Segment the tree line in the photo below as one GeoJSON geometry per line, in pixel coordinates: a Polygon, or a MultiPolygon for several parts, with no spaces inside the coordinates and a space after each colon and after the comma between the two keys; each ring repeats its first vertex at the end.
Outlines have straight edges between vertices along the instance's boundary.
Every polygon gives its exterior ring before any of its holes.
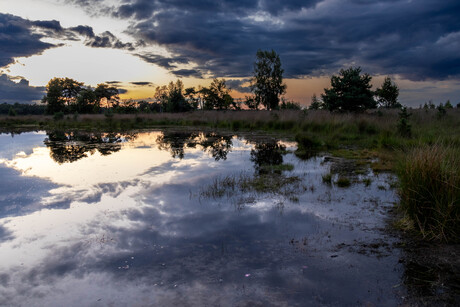
{"type": "MultiPolygon", "coordinates": [[[[231,89],[227,85],[225,79],[214,79],[208,87],[193,87],[185,88],[181,79],[166,85],[156,87],[154,95],[155,102],[120,100],[118,88],[103,83],[94,88],[70,78],[54,78],[49,81],[46,87],[46,94],[41,101],[46,105],[45,110],[47,114],[65,113],[100,113],[108,110],[117,113],[185,112],[199,109],[206,110],[240,110],[243,102],[248,109],[257,110],[263,108],[267,110],[286,109],[301,109],[300,104],[292,101],[287,101],[283,96],[286,92],[286,85],[283,81],[283,70],[279,56],[274,50],[268,51],[259,50],[256,54],[250,86],[252,94],[245,97],[244,101],[236,101],[230,94],[231,89]]],[[[309,109],[320,109],[343,112],[358,112],[379,107],[384,108],[401,108],[402,104],[398,101],[399,87],[387,76],[382,85],[373,92],[371,83],[372,78],[368,73],[363,73],[359,66],[340,70],[339,74],[331,76],[331,87],[324,89],[324,93],[318,97],[313,95],[309,109]]],[[[8,110],[10,115],[14,115],[17,106],[8,110]]],[[[43,111],[34,108],[33,112],[43,111]]]]}

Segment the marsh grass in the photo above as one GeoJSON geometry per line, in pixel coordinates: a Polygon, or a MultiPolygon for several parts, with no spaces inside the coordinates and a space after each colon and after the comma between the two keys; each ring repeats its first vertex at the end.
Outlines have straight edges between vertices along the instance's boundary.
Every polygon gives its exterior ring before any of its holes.
{"type": "Polygon", "coordinates": [[[332,184],[332,174],[330,173],[323,175],[322,178],[323,183],[330,184],[328,185],[332,184]]]}
{"type": "Polygon", "coordinates": [[[348,187],[352,184],[351,183],[350,179],[349,179],[345,177],[339,177],[336,183],[338,187],[342,187],[343,188],[348,187]]]}
{"type": "Polygon", "coordinates": [[[439,144],[414,147],[405,154],[398,165],[397,171],[400,181],[400,194],[401,200],[400,207],[406,216],[412,223],[403,223],[407,225],[413,225],[425,239],[450,242],[460,242],[460,152],[459,147],[439,144]]]}
{"type": "Polygon", "coordinates": [[[290,200],[297,198],[295,195],[308,189],[302,184],[302,180],[296,176],[286,176],[282,174],[278,174],[274,173],[270,174],[265,174],[253,176],[245,172],[240,172],[242,173],[225,176],[216,177],[210,185],[201,188],[199,194],[200,198],[207,198],[218,199],[224,197],[229,198],[246,193],[252,193],[256,195],[266,194],[280,196],[290,200]]]}

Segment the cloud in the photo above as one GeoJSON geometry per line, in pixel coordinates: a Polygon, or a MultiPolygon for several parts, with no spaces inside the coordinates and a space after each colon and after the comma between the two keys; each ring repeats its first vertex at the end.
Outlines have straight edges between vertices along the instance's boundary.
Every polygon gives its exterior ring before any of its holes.
{"type": "Polygon", "coordinates": [[[153,86],[155,85],[151,82],[145,81],[143,82],[130,82],[130,84],[138,86],[153,86]]]}
{"type": "Polygon", "coordinates": [[[50,43],[42,42],[43,35],[32,32],[30,21],[12,15],[0,13],[0,67],[3,67],[14,62],[14,57],[26,57],[41,53],[45,50],[51,48],[56,47],[56,45],[50,43]]]}
{"type": "Polygon", "coordinates": [[[92,47],[134,50],[135,45],[142,45],[142,41],[135,44],[129,43],[124,43],[116,37],[111,32],[107,31],[97,35],[93,31],[92,27],[80,25],[76,27],[66,28],[62,27],[59,21],[55,20],[42,20],[32,21],[8,14],[0,13],[0,67],[4,67],[10,64],[14,63],[14,58],[21,57],[27,57],[39,54],[48,49],[60,46],[60,44],[54,44],[42,41],[43,38],[51,38],[63,40],[78,40],[85,39],[85,45],[92,47]]]}
{"type": "Polygon", "coordinates": [[[7,103],[13,103],[17,102],[22,103],[30,103],[28,104],[39,102],[45,93],[45,87],[37,87],[29,86],[29,82],[25,79],[21,79],[18,83],[12,81],[11,77],[4,74],[0,75],[0,103],[6,102],[7,103]]]}
{"type": "Polygon", "coordinates": [[[141,53],[137,54],[134,54],[145,61],[149,63],[155,64],[161,67],[168,69],[177,68],[178,63],[179,64],[188,64],[190,60],[186,58],[188,57],[175,56],[177,57],[167,57],[156,54],[150,53],[141,53]]]}
{"type": "Polygon", "coordinates": [[[167,48],[174,56],[168,57],[138,54],[145,61],[159,65],[177,73],[178,65],[183,61],[194,64],[193,70],[216,77],[243,77],[251,75],[255,54],[258,49],[274,49],[280,54],[286,77],[314,76],[335,73],[338,69],[352,65],[362,66],[364,70],[374,74],[396,74],[412,80],[460,78],[460,56],[458,52],[460,25],[460,2],[453,0],[438,2],[427,0],[414,1],[392,0],[369,1],[357,0],[267,1],[219,1],[199,0],[191,2],[179,0],[169,1],[132,0],[124,2],[112,11],[113,17],[131,19],[133,25],[126,31],[148,45],[160,45],[167,48]]]}
{"type": "Polygon", "coordinates": [[[200,71],[199,70],[191,69],[180,69],[171,71],[175,76],[180,77],[191,77],[202,78],[202,75],[200,71]]]}
{"type": "Polygon", "coordinates": [[[226,85],[233,90],[237,91],[241,93],[250,93],[251,91],[250,87],[248,86],[243,86],[243,84],[250,82],[250,79],[248,78],[244,79],[240,79],[242,80],[236,79],[232,79],[226,80],[226,85]]]}

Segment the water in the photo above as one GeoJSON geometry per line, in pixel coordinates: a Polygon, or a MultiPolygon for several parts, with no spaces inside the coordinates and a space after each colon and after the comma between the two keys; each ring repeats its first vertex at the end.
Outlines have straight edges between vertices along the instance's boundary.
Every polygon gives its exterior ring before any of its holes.
{"type": "Polygon", "coordinates": [[[390,186],[394,178],[389,175],[376,175],[367,169],[354,172],[347,161],[320,156],[302,161],[294,155],[295,144],[264,135],[250,134],[239,135],[167,130],[126,133],[31,132],[18,135],[1,134],[0,140],[0,305],[45,306],[169,306],[174,305],[221,306],[316,306],[397,305],[405,293],[402,283],[403,268],[399,261],[401,254],[396,239],[385,230],[390,210],[398,198],[390,186]],[[273,178],[294,179],[280,188],[246,189],[222,187],[223,179],[273,178]],[[351,179],[351,187],[342,188],[324,183],[321,177],[333,170],[333,182],[341,175],[351,179]],[[278,170],[267,165],[292,164],[294,170],[278,170]],[[225,192],[211,197],[213,184],[225,192]],[[362,181],[367,178],[372,180],[368,186],[362,181]]]}

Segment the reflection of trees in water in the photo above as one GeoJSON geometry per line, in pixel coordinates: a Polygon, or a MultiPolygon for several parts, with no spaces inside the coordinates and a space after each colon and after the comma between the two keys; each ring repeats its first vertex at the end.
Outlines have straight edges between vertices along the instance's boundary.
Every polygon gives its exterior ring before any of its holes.
{"type": "Polygon", "coordinates": [[[267,141],[256,141],[255,144],[254,149],[251,150],[251,156],[250,160],[254,163],[254,167],[259,174],[267,172],[271,169],[270,166],[282,165],[283,161],[283,155],[286,151],[285,145],[280,145],[277,141],[273,140],[269,140],[267,141]]]}
{"type": "Polygon", "coordinates": [[[202,150],[209,153],[216,161],[222,160],[226,160],[228,152],[229,153],[233,145],[232,140],[232,136],[223,136],[215,133],[191,132],[165,132],[156,139],[157,143],[160,150],[167,150],[171,152],[172,157],[181,159],[184,158],[186,148],[197,148],[198,145],[202,150]]]}
{"type": "Polygon", "coordinates": [[[102,155],[109,155],[120,150],[121,148],[121,142],[134,139],[137,135],[136,133],[105,133],[97,132],[93,133],[77,132],[72,132],[52,131],[47,133],[47,137],[44,142],[47,147],[50,148],[50,155],[53,160],[60,164],[65,163],[71,163],[93,154],[97,151],[102,155]]]}

